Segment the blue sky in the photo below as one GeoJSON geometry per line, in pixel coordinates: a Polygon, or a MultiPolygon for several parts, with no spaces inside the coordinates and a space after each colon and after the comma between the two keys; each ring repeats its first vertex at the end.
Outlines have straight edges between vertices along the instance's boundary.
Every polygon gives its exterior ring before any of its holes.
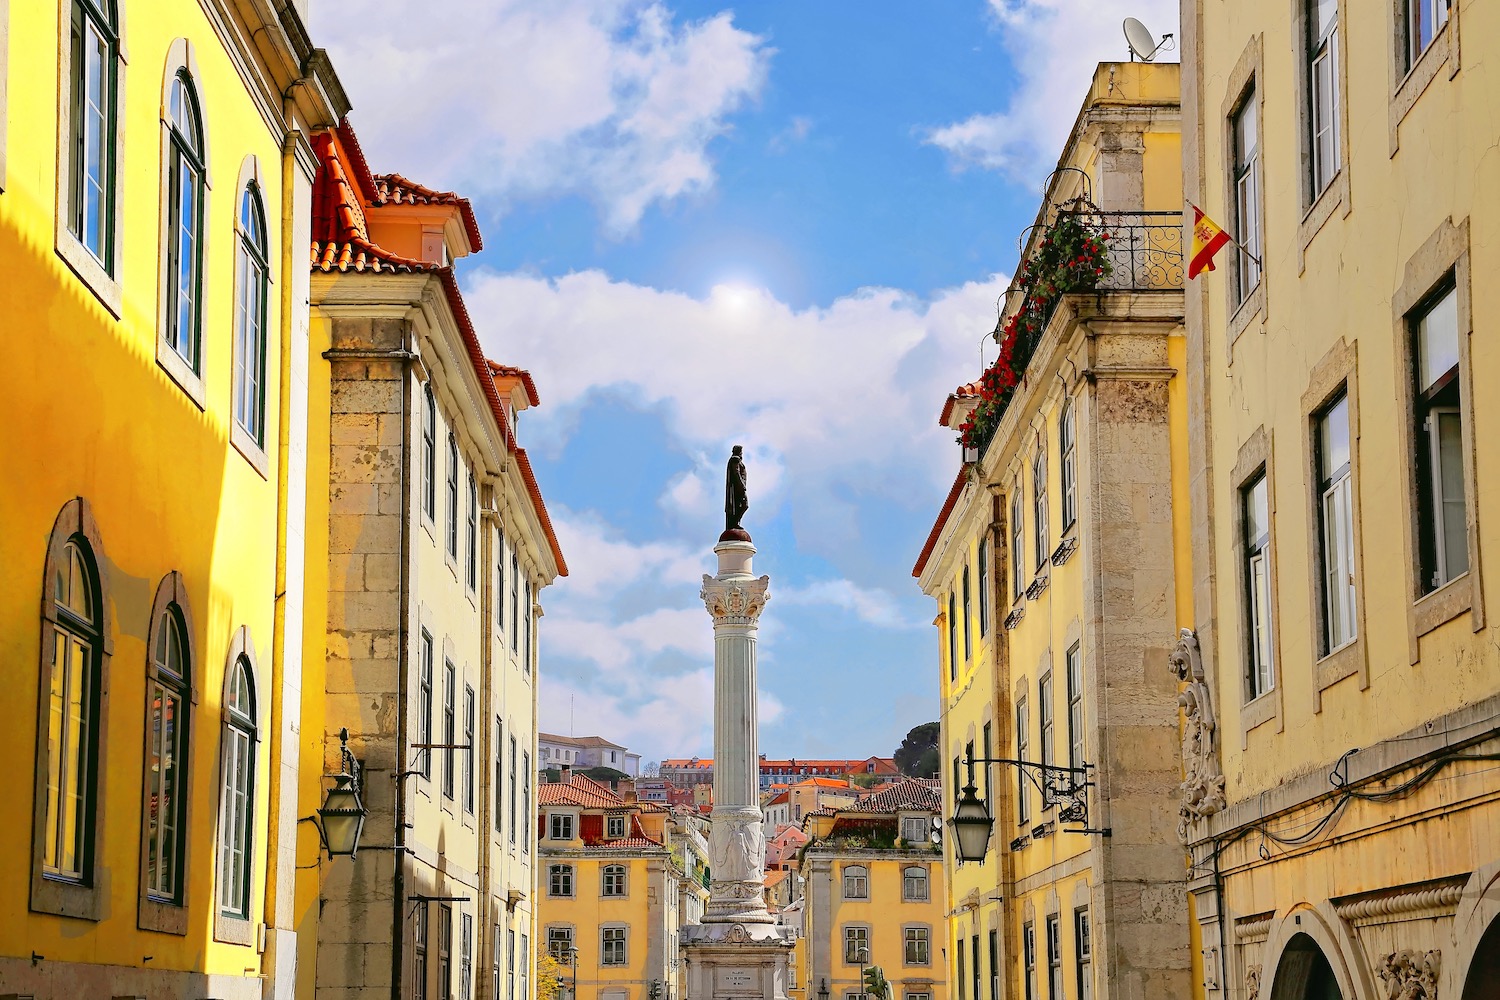
{"type": "Polygon", "coordinates": [[[938,717],[934,608],[909,573],[958,464],[957,446],[935,420],[948,389],[979,374],[979,349],[1045,177],[1075,116],[1095,61],[1122,58],[1121,18],[1134,14],[1160,33],[1176,30],[1171,0],[755,0],[735,7],[703,0],[460,0],[439,4],[383,0],[353,19],[316,0],[311,27],[316,43],[328,47],[355,107],[351,117],[373,167],[470,196],[485,234],[485,251],[461,264],[467,302],[491,357],[533,370],[544,403],[520,422],[573,574],[543,594],[541,721],[544,731],[612,737],[651,759],[711,753],[711,625],[697,593],[722,521],[722,469],[731,443],[746,445],[757,570],[773,577],[760,643],[761,751],[776,757],[889,755],[909,727],[938,717]]]}

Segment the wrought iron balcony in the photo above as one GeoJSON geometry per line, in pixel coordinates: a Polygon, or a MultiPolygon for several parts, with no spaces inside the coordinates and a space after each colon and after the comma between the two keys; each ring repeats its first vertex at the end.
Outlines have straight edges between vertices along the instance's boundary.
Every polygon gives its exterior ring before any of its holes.
{"type": "Polygon", "coordinates": [[[1182,289],[1184,283],[1183,212],[1119,212],[1087,211],[1071,214],[1088,228],[1108,236],[1104,246],[1112,266],[1096,287],[1101,290],[1153,291],[1182,289]]]}

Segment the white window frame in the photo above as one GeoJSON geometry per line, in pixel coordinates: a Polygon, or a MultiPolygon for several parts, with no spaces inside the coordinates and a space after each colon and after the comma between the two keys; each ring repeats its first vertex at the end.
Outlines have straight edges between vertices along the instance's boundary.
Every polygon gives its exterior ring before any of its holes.
{"type": "Polygon", "coordinates": [[[1274,690],[1276,685],[1272,606],[1273,596],[1271,569],[1269,477],[1262,468],[1240,490],[1240,498],[1244,557],[1243,572],[1245,578],[1247,643],[1245,680],[1247,701],[1252,701],[1274,690]],[[1254,525],[1251,514],[1257,489],[1265,492],[1265,525],[1254,525]],[[1256,529],[1257,533],[1252,537],[1250,532],[1256,529]]]}
{"type": "Polygon", "coordinates": [[[547,895],[552,898],[576,898],[576,868],[572,865],[555,863],[548,866],[547,895]]]}
{"type": "Polygon", "coordinates": [[[988,634],[991,623],[991,610],[989,596],[989,576],[990,540],[986,537],[981,539],[978,546],[977,579],[979,623],[979,634],[982,639],[988,634]]]}
{"type": "MultiPolygon", "coordinates": [[[[1050,670],[1038,679],[1038,709],[1040,729],[1040,763],[1044,765],[1052,765],[1054,761],[1055,725],[1055,704],[1053,678],[1050,670]]],[[[1049,773],[1044,768],[1042,785],[1043,789],[1043,809],[1052,805],[1052,799],[1047,790],[1051,785],[1049,773]]]]}
{"type": "Polygon", "coordinates": [[[1069,766],[1075,768],[1081,767],[1086,759],[1086,726],[1083,699],[1083,680],[1081,650],[1081,642],[1076,642],[1065,653],[1065,665],[1067,681],[1069,731],[1069,766]]]}
{"type": "Polygon", "coordinates": [[[600,927],[600,965],[608,968],[628,965],[628,927],[624,925],[605,925],[600,927]]]}
{"type": "Polygon", "coordinates": [[[549,823],[549,840],[569,841],[575,840],[578,818],[576,813],[564,811],[549,811],[548,815],[549,823]]]}
{"type": "Polygon", "coordinates": [[[868,962],[870,955],[870,926],[862,924],[846,924],[843,928],[844,949],[843,947],[844,965],[860,965],[868,962]]]}
{"type": "Polygon", "coordinates": [[[1076,420],[1075,409],[1071,399],[1065,399],[1059,419],[1060,477],[1062,530],[1064,534],[1077,522],[1076,420]]]}
{"type": "Polygon", "coordinates": [[[1352,458],[1354,444],[1350,419],[1350,397],[1342,388],[1316,416],[1316,441],[1320,526],[1319,550],[1322,582],[1323,622],[1322,651],[1326,656],[1358,638],[1355,569],[1352,458]],[[1337,468],[1329,468],[1330,436],[1341,417],[1345,461],[1337,468]]]}
{"type": "Polygon", "coordinates": [[[234,317],[234,362],[232,404],[236,439],[243,435],[242,443],[263,454],[266,431],[265,396],[269,283],[269,257],[264,206],[259,184],[252,178],[242,188],[236,218],[236,305],[234,317]]]}
{"type": "Polygon", "coordinates": [[[1332,0],[1332,16],[1321,32],[1317,23],[1319,0],[1305,0],[1306,64],[1307,81],[1310,205],[1330,185],[1341,169],[1339,61],[1339,19],[1338,0],[1332,0]]]}
{"type": "Polygon", "coordinates": [[[1234,250],[1235,274],[1233,306],[1237,307],[1249,299],[1261,281],[1260,267],[1256,260],[1261,257],[1260,220],[1261,185],[1259,158],[1259,139],[1260,129],[1257,81],[1252,81],[1231,113],[1229,130],[1231,153],[1230,161],[1232,190],[1234,194],[1234,234],[1239,245],[1234,250]],[[1247,121],[1252,127],[1253,143],[1248,150],[1242,148],[1241,121],[1247,121]]]}
{"type": "Polygon", "coordinates": [[[857,865],[844,865],[841,871],[842,898],[846,900],[869,900],[869,872],[867,866],[857,865]]]}
{"type": "Polygon", "coordinates": [[[930,872],[926,866],[918,865],[903,866],[902,873],[902,898],[904,902],[930,902],[930,872]]]}
{"type": "Polygon", "coordinates": [[[1023,553],[1024,553],[1024,494],[1019,478],[1013,485],[1010,510],[1012,596],[1013,602],[1019,601],[1026,587],[1023,553]]]}
{"type": "Polygon", "coordinates": [[[612,864],[601,867],[601,896],[607,898],[623,898],[628,896],[628,866],[621,864],[612,864]]]}
{"type": "Polygon", "coordinates": [[[1451,0],[1407,0],[1405,21],[1406,31],[1406,67],[1408,71],[1415,66],[1427,49],[1439,36],[1448,23],[1451,0]]]}
{"type": "MultiPolygon", "coordinates": [[[[1026,760],[1029,752],[1029,707],[1027,699],[1023,696],[1017,700],[1015,705],[1016,721],[1017,759],[1026,760]]],[[[1028,783],[1023,768],[1015,767],[1017,784],[1017,811],[1018,823],[1023,826],[1030,822],[1030,803],[1028,783]]]]}
{"type": "Polygon", "coordinates": [[[903,966],[931,966],[931,928],[925,925],[905,925],[903,929],[903,966]],[[913,957],[914,948],[917,956],[913,957]]]}
{"type": "Polygon", "coordinates": [[[1035,570],[1039,572],[1047,563],[1050,553],[1050,543],[1048,521],[1048,509],[1047,455],[1045,439],[1039,439],[1037,453],[1033,459],[1032,468],[1034,537],[1033,541],[1035,570]]]}
{"type": "Polygon", "coordinates": [[[606,817],[606,839],[620,839],[626,837],[628,830],[627,817],[620,815],[611,815],[606,817]]]}

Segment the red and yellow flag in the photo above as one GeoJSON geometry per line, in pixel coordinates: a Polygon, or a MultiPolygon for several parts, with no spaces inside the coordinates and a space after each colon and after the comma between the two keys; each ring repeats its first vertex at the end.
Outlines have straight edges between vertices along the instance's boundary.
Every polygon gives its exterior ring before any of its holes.
{"type": "Polygon", "coordinates": [[[1192,250],[1188,273],[1188,279],[1194,278],[1202,271],[1215,269],[1213,258],[1220,249],[1231,241],[1227,233],[1194,205],[1194,221],[1192,239],[1192,250]]]}

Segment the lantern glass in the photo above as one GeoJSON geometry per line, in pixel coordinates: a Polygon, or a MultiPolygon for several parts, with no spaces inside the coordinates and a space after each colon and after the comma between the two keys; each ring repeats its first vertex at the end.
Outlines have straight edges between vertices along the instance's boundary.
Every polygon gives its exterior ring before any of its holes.
{"type": "Polygon", "coordinates": [[[350,784],[347,776],[340,775],[336,777],[338,783],[327,792],[324,805],[318,811],[321,816],[328,850],[330,857],[344,855],[353,857],[356,853],[366,813],[356,791],[350,784]]]}
{"type": "Polygon", "coordinates": [[[982,861],[985,856],[993,822],[985,803],[977,795],[975,786],[971,783],[963,789],[950,824],[954,832],[958,854],[961,860],[972,862],[982,861]]]}

